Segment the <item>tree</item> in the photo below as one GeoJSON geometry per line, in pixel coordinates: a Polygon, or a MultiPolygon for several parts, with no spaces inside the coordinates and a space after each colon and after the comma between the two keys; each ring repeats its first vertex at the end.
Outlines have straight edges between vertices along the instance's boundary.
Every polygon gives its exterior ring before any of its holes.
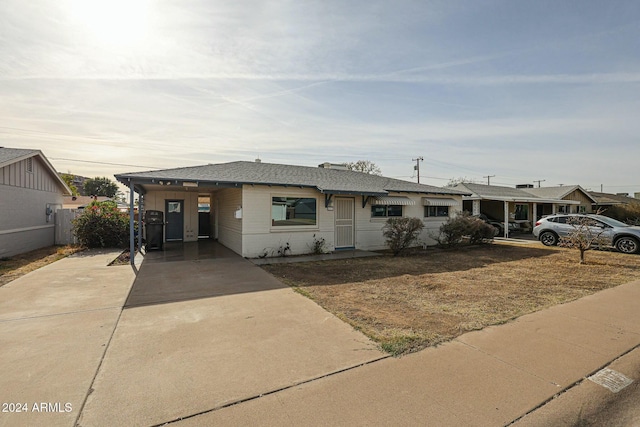
{"type": "Polygon", "coordinates": [[[446,186],[447,187],[454,187],[459,184],[469,183],[473,183],[473,180],[470,179],[466,177],[460,177],[456,178],[451,178],[448,182],[446,186]]]}
{"type": "Polygon", "coordinates": [[[558,244],[560,246],[579,250],[580,254],[580,264],[585,264],[585,252],[596,247],[606,246],[607,242],[603,235],[606,230],[603,224],[590,217],[578,216],[573,217],[569,216],[566,222],[571,225],[572,229],[567,235],[560,238],[558,244]]]}
{"type": "Polygon", "coordinates": [[[61,177],[70,189],[72,193],[73,196],[78,196],[79,194],[77,187],[73,184],[74,176],[71,174],[61,174],[61,177]]]}
{"type": "Polygon", "coordinates": [[[85,194],[95,196],[104,196],[112,198],[115,197],[118,191],[118,185],[106,177],[96,177],[92,179],[87,179],[84,184],[84,190],[85,194]]]}
{"type": "Polygon", "coordinates": [[[417,239],[424,226],[424,224],[422,220],[418,218],[406,218],[389,218],[383,228],[383,235],[386,239],[386,243],[392,251],[394,256],[398,255],[401,252],[412,245],[417,239]]]}
{"type": "Polygon", "coordinates": [[[381,169],[374,163],[368,160],[359,160],[355,162],[349,162],[345,164],[349,170],[361,172],[374,175],[382,175],[381,169]]]}

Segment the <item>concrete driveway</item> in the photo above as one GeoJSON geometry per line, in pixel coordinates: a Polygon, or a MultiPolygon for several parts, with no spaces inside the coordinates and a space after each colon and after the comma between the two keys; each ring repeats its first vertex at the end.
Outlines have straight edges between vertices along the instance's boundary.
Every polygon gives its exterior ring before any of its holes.
{"type": "Polygon", "coordinates": [[[30,273],[0,288],[0,399],[6,411],[0,413],[0,426],[32,426],[36,425],[73,426],[77,419],[120,316],[122,308],[134,278],[131,267],[106,267],[121,251],[87,251],[59,261],[30,273]]]}
{"type": "Polygon", "coordinates": [[[179,252],[149,253],[136,278],[130,266],[106,267],[119,251],[88,252],[62,260],[27,275],[0,288],[0,387],[3,402],[27,403],[28,411],[0,414],[0,425],[14,426],[45,425],[53,426],[156,425],[247,400],[385,357],[371,341],[309,300],[297,294],[255,265],[217,245],[204,250],[185,245],[179,252]],[[39,408],[43,402],[47,412],[34,411],[34,404],[39,408]]]}

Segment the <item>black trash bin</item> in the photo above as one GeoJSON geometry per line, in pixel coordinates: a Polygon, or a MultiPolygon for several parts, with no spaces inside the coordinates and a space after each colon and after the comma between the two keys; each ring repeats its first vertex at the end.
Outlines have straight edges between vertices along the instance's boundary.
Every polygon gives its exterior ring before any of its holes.
{"type": "Polygon", "coordinates": [[[146,251],[155,249],[162,250],[164,237],[163,228],[164,227],[163,212],[155,210],[145,211],[145,235],[146,243],[145,247],[146,251]]]}

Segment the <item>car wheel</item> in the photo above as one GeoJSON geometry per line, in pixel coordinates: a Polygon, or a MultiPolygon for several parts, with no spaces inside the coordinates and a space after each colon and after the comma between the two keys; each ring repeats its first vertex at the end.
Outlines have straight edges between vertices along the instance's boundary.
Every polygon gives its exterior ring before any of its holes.
{"type": "Polygon", "coordinates": [[[638,253],[640,250],[640,244],[637,240],[632,237],[622,237],[616,240],[615,246],[617,250],[623,253],[628,254],[638,253]]]}
{"type": "Polygon", "coordinates": [[[541,233],[539,237],[539,240],[546,246],[553,246],[557,245],[558,241],[558,236],[554,233],[550,231],[544,231],[546,232],[541,233]]]}

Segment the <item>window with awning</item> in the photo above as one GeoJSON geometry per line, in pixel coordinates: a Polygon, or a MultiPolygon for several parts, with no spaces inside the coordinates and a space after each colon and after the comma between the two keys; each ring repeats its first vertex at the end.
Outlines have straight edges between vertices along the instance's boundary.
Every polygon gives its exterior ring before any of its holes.
{"type": "Polygon", "coordinates": [[[378,197],[375,197],[372,204],[377,205],[397,205],[402,206],[415,205],[415,201],[407,197],[401,196],[382,196],[378,197]]]}
{"type": "Polygon", "coordinates": [[[458,201],[452,198],[437,198],[423,197],[422,200],[424,206],[444,206],[451,207],[456,206],[460,203],[458,201]]]}

